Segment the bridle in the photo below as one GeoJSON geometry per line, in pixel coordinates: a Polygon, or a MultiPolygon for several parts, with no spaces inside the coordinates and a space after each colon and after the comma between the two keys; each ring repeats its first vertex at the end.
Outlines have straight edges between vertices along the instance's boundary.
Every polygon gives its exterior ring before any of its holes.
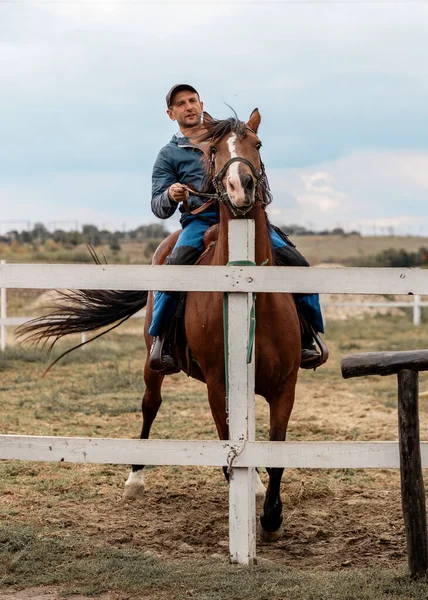
{"type": "Polygon", "coordinates": [[[239,208],[233,205],[223,183],[223,179],[227,171],[232,164],[236,162],[241,162],[247,165],[250,169],[256,181],[255,186],[255,196],[263,205],[263,198],[259,193],[259,189],[266,179],[265,169],[263,164],[261,161],[261,169],[259,172],[248,159],[239,156],[229,159],[218,173],[215,173],[215,159],[216,149],[211,147],[210,170],[212,181],[218,200],[224,202],[234,216],[244,216],[252,207],[239,208]]]}
{"type": "Polygon", "coordinates": [[[235,162],[241,162],[247,165],[250,169],[255,179],[255,193],[256,201],[259,200],[264,207],[267,203],[263,200],[263,196],[259,192],[260,188],[266,180],[266,175],[263,162],[261,161],[261,169],[259,172],[250,161],[244,157],[237,156],[229,159],[218,173],[215,172],[215,163],[216,147],[211,147],[209,160],[210,172],[212,183],[215,190],[215,194],[204,193],[185,187],[191,194],[201,198],[204,204],[191,212],[188,208],[186,201],[185,205],[186,211],[192,214],[197,214],[203,211],[216,201],[223,202],[235,217],[243,216],[251,210],[252,206],[249,207],[239,208],[233,205],[223,183],[223,179],[230,166],[235,162]]]}

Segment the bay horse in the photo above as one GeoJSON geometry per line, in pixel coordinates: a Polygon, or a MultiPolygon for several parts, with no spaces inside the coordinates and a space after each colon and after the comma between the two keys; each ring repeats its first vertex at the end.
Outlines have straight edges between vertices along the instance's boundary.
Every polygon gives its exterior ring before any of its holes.
{"type": "MultiPolygon", "coordinates": [[[[246,218],[255,220],[255,264],[275,264],[269,236],[269,224],[265,207],[271,200],[260,152],[261,143],[257,133],[261,118],[256,108],[246,123],[234,118],[218,121],[204,115],[205,132],[200,141],[206,155],[207,185],[205,192],[212,192],[219,203],[220,222],[205,234],[208,247],[199,262],[200,266],[226,265],[228,261],[228,224],[231,219],[246,218]]],[[[292,295],[285,293],[258,293],[256,304],[255,368],[255,392],[267,400],[270,411],[270,428],[269,437],[271,441],[284,441],[295,395],[295,388],[300,362],[301,348],[299,320],[292,295]]],[[[153,292],[78,290],[64,293],[67,302],[58,305],[54,312],[20,328],[22,333],[34,342],[54,337],[52,345],[63,335],[80,331],[92,331],[104,326],[122,322],[147,304],[145,327],[145,340],[148,351],[144,371],[146,388],[142,403],[143,423],[140,438],[147,439],[153,422],[162,403],[161,390],[164,374],[150,369],[148,362],[152,339],[148,334],[153,306],[153,292]]],[[[184,323],[188,346],[200,369],[200,378],[206,382],[210,407],[220,440],[228,440],[223,327],[223,294],[210,292],[188,292],[185,306],[184,323]]],[[[269,481],[260,521],[262,538],[268,541],[279,539],[282,527],[282,504],[280,496],[280,484],[284,468],[268,468],[269,481]]],[[[125,497],[130,498],[140,494],[144,488],[142,465],[134,465],[125,486],[125,497]]],[[[161,243],[153,258],[153,264],[162,264],[173,248],[177,238],[177,231],[161,243]]]]}

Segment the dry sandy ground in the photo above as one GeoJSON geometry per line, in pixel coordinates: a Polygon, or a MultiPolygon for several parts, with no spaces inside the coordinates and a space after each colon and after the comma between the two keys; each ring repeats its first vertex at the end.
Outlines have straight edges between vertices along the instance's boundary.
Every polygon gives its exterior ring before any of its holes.
{"type": "MultiPolygon", "coordinates": [[[[53,588],[42,588],[38,587],[36,588],[29,588],[21,591],[5,592],[0,592],[0,600],[23,600],[63,600],[63,597],[59,596],[57,591],[53,588]]],[[[108,594],[104,594],[96,597],[99,600],[113,600],[115,595],[108,594]]],[[[73,596],[73,600],[93,600],[93,595],[91,598],[86,596],[77,595],[73,596]]],[[[145,600],[143,597],[141,600],[145,600]]]]}

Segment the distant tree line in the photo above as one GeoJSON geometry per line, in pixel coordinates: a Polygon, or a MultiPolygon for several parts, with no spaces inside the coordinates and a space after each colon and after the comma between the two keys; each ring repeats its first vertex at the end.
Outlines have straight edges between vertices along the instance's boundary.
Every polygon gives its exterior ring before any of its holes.
{"type": "Polygon", "coordinates": [[[352,262],[355,266],[378,267],[428,267],[428,247],[420,247],[417,251],[413,252],[402,249],[397,249],[391,248],[384,250],[376,255],[356,258],[352,262]]]}
{"type": "Polygon", "coordinates": [[[30,230],[12,230],[0,236],[0,242],[8,244],[15,242],[26,244],[40,245],[50,240],[67,248],[71,249],[79,245],[88,243],[94,246],[108,245],[112,251],[119,251],[121,248],[120,242],[124,240],[146,241],[163,240],[170,232],[161,224],[156,224],[142,225],[133,230],[127,231],[117,231],[113,232],[103,229],[98,229],[96,225],[87,224],[83,225],[81,231],[67,231],[60,229],[49,231],[43,223],[35,223],[34,227],[30,230]]]}
{"type": "Polygon", "coordinates": [[[309,236],[316,235],[328,236],[332,235],[337,236],[361,236],[360,232],[354,230],[347,233],[343,228],[337,227],[330,230],[326,229],[318,230],[308,229],[303,226],[296,224],[291,224],[289,225],[281,225],[280,228],[282,231],[288,235],[305,235],[309,236]]]}
{"type": "MultiPolygon", "coordinates": [[[[120,250],[120,242],[124,240],[145,241],[161,240],[168,236],[169,232],[162,223],[154,223],[140,226],[133,230],[112,232],[90,224],[83,224],[81,231],[75,230],[68,231],[58,228],[51,232],[42,222],[38,222],[30,229],[20,231],[13,229],[0,236],[0,242],[9,244],[13,241],[24,244],[43,244],[50,239],[56,243],[70,249],[82,244],[88,243],[94,246],[107,245],[113,250],[120,250]]],[[[345,232],[342,228],[326,229],[318,231],[309,229],[297,224],[283,225],[279,228],[289,235],[339,235],[344,236],[361,234],[357,231],[345,232]]]]}

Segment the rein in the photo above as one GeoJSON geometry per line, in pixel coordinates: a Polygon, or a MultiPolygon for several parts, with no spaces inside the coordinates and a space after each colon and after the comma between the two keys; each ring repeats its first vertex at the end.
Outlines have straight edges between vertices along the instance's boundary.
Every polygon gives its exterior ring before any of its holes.
{"type": "Polygon", "coordinates": [[[263,205],[266,205],[259,193],[259,187],[267,180],[264,165],[261,161],[261,171],[259,172],[249,160],[244,157],[234,157],[228,160],[219,172],[215,174],[215,158],[216,150],[212,147],[210,159],[210,171],[213,185],[215,190],[214,194],[200,192],[184,186],[187,191],[193,195],[199,197],[203,200],[203,204],[199,207],[191,211],[186,200],[182,202],[187,213],[194,215],[204,211],[216,201],[224,202],[235,217],[245,215],[252,207],[241,209],[237,208],[232,204],[222,181],[229,167],[235,162],[242,162],[248,166],[256,180],[255,187],[255,193],[257,198],[261,201],[263,205]]]}
{"type": "Polygon", "coordinates": [[[183,201],[184,208],[187,213],[193,215],[198,214],[204,211],[213,204],[219,199],[217,193],[213,194],[205,193],[194,190],[186,186],[183,186],[188,192],[195,196],[199,197],[203,200],[203,204],[194,210],[190,210],[187,199],[183,201]],[[204,200],[205,197],[208,200],[204,200]]]}

